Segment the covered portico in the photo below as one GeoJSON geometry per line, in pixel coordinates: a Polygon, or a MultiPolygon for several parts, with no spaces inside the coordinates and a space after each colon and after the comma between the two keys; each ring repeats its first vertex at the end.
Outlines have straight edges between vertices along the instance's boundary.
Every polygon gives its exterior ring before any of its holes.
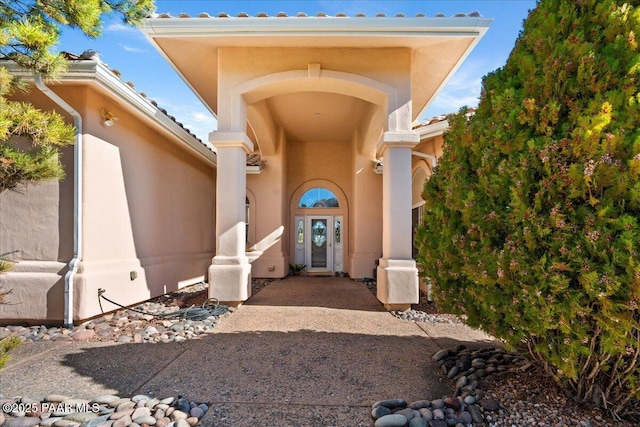
{"type": "Polygon", "coordinates": [[[411,245],[412,171],[412,151],[421,139],[412,129],[418,117],[488,28],[491,20],[466,16],[450,18],[312,17],[172,17],[162,15],[148,20],[142,29],[217,117],[218,129],[209,135],[218,155],[216,206],[216,253],[209,268],[210,296],[229,303],[240,303],[250,297],[250,277],[286,277],[291,263],[304,263],[310,273],[346,272],[353,278],[370,277],[377,267],[378,299],[389,309],[405,308],[418,301],[418,276],[411,245]],[[259,170],[247,170],[247,155],[261,158],[259,170]]]}

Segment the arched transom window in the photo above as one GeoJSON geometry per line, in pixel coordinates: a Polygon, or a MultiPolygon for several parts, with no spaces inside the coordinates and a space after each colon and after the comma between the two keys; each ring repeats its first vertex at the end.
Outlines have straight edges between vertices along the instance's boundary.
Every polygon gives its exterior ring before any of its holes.
{"type": "Polygon", "coordinates": [[[337,208],[339,205],[337,198],[334,193],[327,189],[322,187],[314,187],[304,193],[301,197],[298,203],[298,208],[337,208]]]}

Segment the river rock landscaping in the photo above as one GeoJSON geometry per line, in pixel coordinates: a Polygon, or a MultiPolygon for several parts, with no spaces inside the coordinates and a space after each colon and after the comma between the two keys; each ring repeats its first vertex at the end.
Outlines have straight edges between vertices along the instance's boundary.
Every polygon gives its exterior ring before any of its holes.
{"type": "MultiPolygon", "coordinates": [[[[141,343],[178,342],[196,338],[213,330],[217,324],[234,311],[234,307],[225,307],[208,300],[208,289],[206,284],[200,283],[137,305],[130,309],[123,308],[88,321],[71,329],[43,326],[8,326],[0,328],[0,339],[14,335],[25,341],[92,341],[126,343],[141,343]]],[[[0,394],[0,427],[32,427],[36,426],[71,427],[143,427],[147,426],[170,427],[188,427],[197,425],[209,407],[204,403],[191,402],[180,396],[160,399],[152,396],[138,395],[130,398],[111,395],[96,396],[90,399],[82,399],[59,395],[50,395],[43,398],[21,396],[9,398],[0,394]]],[[[268,284],[271,280],[259,279],[252,282],[252,293],[256,294],[268,284]]],[[[107,302],[105,308],[114,306],[107,302]]]]}
{"type": "MultiPolygon", "coordinates": [[[[374,403],[370,409],[374,427],[417,427],[421,426],[437,427],[633,427],[637,425],[632,422],[612,419],[610,415],[594,407],[580,405],[562,391],[556,383],[525,355],[510,353],[502,348],[467,349],[464,345],[451,349],[444,349],[432,356],[442,371],[436,374],[448,377],[454,383],[452,395],[410,402],[402,398],[392,398],[374,403]]],[[[405,321],[439,323],[464,323],[463,319],[454,315],[440,312],[435,302],[429,301],[426,294],[421,293],[419,302],[406,311],[391,311],[394,316],[405,321]]],[[[372,280],[364,283],[372,293],[376,296],[376,282],[372,280]]]]}
{"type": "Polygon", "coordinates": [[[441,350],[432,357],[442,369],[442,373],[455,382],[455,390],[452,395],[433,400],[423,400],[410,403],[400,398],[386,400],[373,403],[372,416],[375,421],[375,427],[390,427],[395,426],[426,427],[467,426],[475,424],[485,425],[493,419],[491,414],[500,408],[500,403],[495,399],[485,397],[484,390],[477,386],[482,379],[494,373],[513,371],[525,372],[534,366],[524,357],[508,353],[503,348],[484,348],[472,351],[462,345],[452,349],[441,350]]]}
{"type": "Polygon", "coordinates": [[[525,356],[508,352],[502,348],[482,348],[473,350],[461,345],[453,349],[444,349],[432,356],[441,370],[441,374],[452,380],[454,390],[451,395],[429,400],[409,402],[401,398],[394,398],[376,402],[372,405],[371,414],[375,427],[534,427],[630,427],[634,424],[628,422],[607,420],[605,415],[596,408],[580,407],[568,397],[563,395],[555,384],[547,377],[525,356]]]}
{"type": "Polygon", "coordinates": [[[166,427],[195,427],[209,408],[205,403],[198,404],[179,397],[172,397],[161,399],[145,395],[137,395],[130,398],[124,398],[114,395],[105,395],[97,396],[90,400],[72,398],[60,395],[50,395],[41,400],[27,397],[8,399],[1,399],[0,427],[33,427],[38,426],[69,427],[139,427],[149,426],[166,427]]]}
{"type": "MultiPolygon", "coordinates": [[[[37,326],[12,326],[0,327],[0,340],[9,336],[17,336],[23,340],[36,341],[92,341],[130,343],[158,343],[179,342],[189,340],[212,331],[218,323],[236,308],[217,305],[215,301],[208,300],[208,286],[204,283],[198,283],[175,292],[155,298],[127,309],[123,308],[100,316],[69,329],[63,327],[37,326]]],[[[252,291],[255,295],[269,283],[270,279],[257,279],[252,282],[252,291]]],[[[107,301],[102,301],[103,307],[108,310],[118,307],[107,301]]]]}
{"type": "MultiPolygon", "coordinates": [[[[452,382],[452,393],[447,396],[432,396],[424,400],[409,402],[399,397],[377,402],[369,409],[374,427],[428,427],[633,427],[631,422],[611,420],[608,415],[593,407],[580,407],[568,396],[564,395],[554,382],[524,355],[510,353],[500,347],[469,349],[462,345],[455,348],[441,350],[432,357],[440,369],[432,374],[448,377],[452,382]]],[[[0,393],[0,427],[62,426],[75,427],[142,427],[149,426],[180,427],[197,426],[208,409],[207,403],[191,402],[180,396],[161,398],[143,395],[128,397],[106,395],[83,399],[54,395],[41,398],[34,396],[4,396],[0,393]]],[[[120,309],[84,323],[72,329],[41,326],[14,326],[0,327],[0,338],[17,335],[24,341],[94,341],[128,343],[149,343],[186,341],[206,334],[233,312],[233,308],[218,307],[216,313],[201,319],[190,319],[183,314],[208,304],[207,285],[198,284],[132,307],[142,312],[120,309]]],[[[392,313],[404,321],[448,323],[463,322],[459,317],[438,312],[437,307],[423,295],[420,302],[409,311],[392,313]]],[[[253,280],[253,295],[269,284],[271,280],[253,280]]],[[[375,282],[369,286],[375,296],[375,282]]]]}

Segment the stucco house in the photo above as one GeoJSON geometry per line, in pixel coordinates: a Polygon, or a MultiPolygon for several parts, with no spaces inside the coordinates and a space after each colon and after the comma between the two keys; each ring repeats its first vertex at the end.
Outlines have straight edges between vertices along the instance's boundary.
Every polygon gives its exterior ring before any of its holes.
{"type": "MultiPolygon", "coordinates": [[[[125,252],[93,267],[89,249],[79,258],[79,269],[71,286],[74,290],[74,321],[96,315],[96,286],[88,285],[109,266],[109,278],[127,288],[126,303],[133,303],[206,276],[211,297],[236,305],[250,298],[250,277],[283,278],[293,263],[306,264],[308,274],[324,275],[344,272],[354,279],[376,276],[379,300],[389,309],[405,308],[419,300],[418,271],[412,253],[412,230],[421,213],[423,184],[437,163],[447,122],[443,119],[420,125],[417,120],[489,28],[491,20],[472,14],[452,17],[316,16],[200,15],[196,17],[159,15],[145,20],[141,30],[217,118],[219,126],[208,136],[216,154],[192,138],[154,123],[162,114],[126,104],[132,100],[122,97],[112,104],[103,104],[112,95],[97,81],[61,85],[54,90],[87,115],[83,126],[84,150],[93,149],[110,160],[107,166],[94,165],[96,191],[88,189],[81,206],[92,201],[91,195],[117,183],[112,199],[120,202],[118,209],[98,203],[93,209],[96,229],[89,232],[87,214],[83,218],[85,237],[103,243],[122,233],[126,234],[99,251],[125,252]],[[106,128],[99,112],[106,108],[120,118],[116,126],[106,128]],[[175,157],[159,157],[152,150],[161,141],[175,157]],[[97,225],[99,215],[107,218],[107,224],[97,225]],[[122,220],[125,227],[115,227],[115,220],[122,220]],[[176,161],[184,170],[172,170],[176,161]],[[176,200],[166,197],[182,191],[176,200]]],[[[53,213],[52,223],[63,217],[67,229],[73,226],[68,207],[66,213],[53,213]]],[[[70,247],[51,270],[64,271],[70,247]]],[[[15,243],[1,239],[0,251],[14,249],[15,243]]],[[[0,306],[0,318],[6,318],[6,309],[0,306]]]]}
{"type": "Polygon", "coordinates": [[[9,273],[0,275],[0,286],[12,290],[8,304],[0,305],[0,318],[3,323],[22,322],[33,323],[68,324],[100,314],[98,289],[104,289],[108,296],[122,304],[132,304],[203,280],[214,253],[214,223],[216,156],[214,152],[127,82],[93,55],[89,57],[70,57],[70,70],[54,82],[46,82],[27,74],[22,77],[31,84],[30,90],[20,96],[43,110],[56,110],[77,128],[75,145],[64,148],[61,160],[65,166],[66,178],[60,181],[27,186],[21,193],[6,191],[0,194],[0,253],[18,251],[5,257],[16,262],[9,273]]]}
{"type": "Polygon", "coordinates": [[[209,269],[210,295],[224,301],[241,302],[250,296],[249,276],[283,277],[291,261],[305,263],[309,273],[344,271],[354,278],[369,277],[377,267],[378,299],[388,308],[404,308],[418,301],[418,274],[412,255],[412,156],[421,139],[414,127],[416,120],[488,29],[491,20],[474,14],[451,17],[386,17],[306,15],[249,16],[243,13],[233,17],[223,13],[213,18],[205,13],[196,17],[160,15],[146,21],[141,30],[218,118],[218,129],[209,135],[218,155],[216,221],[216,254],[209,269]],[[246,154],[259,155],[265,165],[260,174],[245,174],[246,154]],[[246,244],[258,253],[246,252],[246,244]],[[246,204],[250,208],[246,227],[246,204]]]}

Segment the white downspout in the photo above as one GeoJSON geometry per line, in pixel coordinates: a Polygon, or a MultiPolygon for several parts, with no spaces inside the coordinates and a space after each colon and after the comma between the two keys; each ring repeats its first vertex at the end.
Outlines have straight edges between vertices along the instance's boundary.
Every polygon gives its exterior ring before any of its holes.
{"type": "Polygon", "coordinates": [[[48,87],[45,84],[40,74],[36,72],[34,80],[36,87],[43,93],[72,116],[74,120],[75,131],[74,140],[74,253],[73,257],[69,264],[69,270],[65,276],[64,299],[64,326],[68,328],[73,328],[74,300],[74,278],[83,255],[82,250],[82,210],[81,201],[83,185],[82,173],[83,169],[82,160],[82,120],[81,115],[66,102],[48,87]]]}

